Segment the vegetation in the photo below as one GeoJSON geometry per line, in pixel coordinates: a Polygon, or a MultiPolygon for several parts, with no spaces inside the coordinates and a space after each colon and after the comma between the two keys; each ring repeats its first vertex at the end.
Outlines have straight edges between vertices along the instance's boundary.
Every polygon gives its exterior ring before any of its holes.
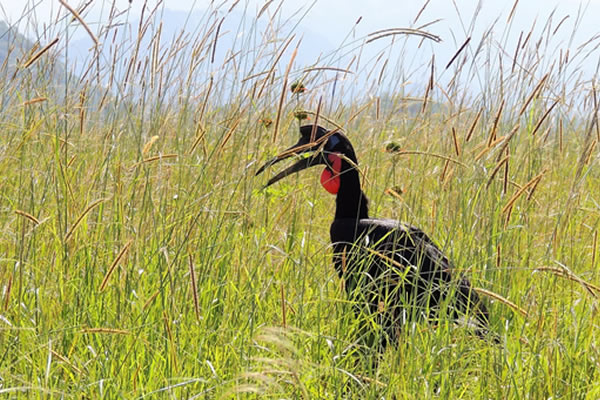
{"type": "Polygon", "coordinates": [[[275,4],[270,4],[255,15],[248,10],[229,43],[220,28],[230,9],[207,10],[193,33],[164,38],[159,9],[146,9],[140,24],[122,25],[130,17],[113,11],[108,21],[89,33],[96,43],[78,77],[66,73],[59,84],[45,72],[60,64],[70,68],[68,33],[85,23],[85,11],[66,12],[39,36],[39,42],[21,56],[17,73],[1,72],[0,157],[0,393],[19,398],[455,398],[600,398],[598,231],[600,227],[597,75],[586,77],[580,66],[598,57],[598,36],[569,53],[551,45],[562,22],[550,21],[542,32],[524,30],[516,44],[503,37],[467,35],[456,44],[457,53],[444,71],[432,61],[410,69],[404,62],[408,42],[436,39],[416,31],[394,30],[347,43],[311,66],[296,64],[298,38],[275,4]],[[329,232],[333,199],[318,186],[317,170],[262,190],[266,177],[253,177],[259,164],[296,141],[298,120],[343,127],[356,147],[373,216],[401,219],[424,229],[482,292],[490,308],[492,329],[501,337],[501,346],[479,340],[465,328],[444,320],[435,326],[417,323],[405,327],[400,345],[381,356],[359,346],[359,327],[370,321],[356,317],[331,264],[329,232]],[[379,58],[360,60],[361,49],[380,44],[379,58]],[[115,32],[134,31],[130,41],[116,40],[115,32]],[[432,76],[419,86],[418,76],[432,76]]]}

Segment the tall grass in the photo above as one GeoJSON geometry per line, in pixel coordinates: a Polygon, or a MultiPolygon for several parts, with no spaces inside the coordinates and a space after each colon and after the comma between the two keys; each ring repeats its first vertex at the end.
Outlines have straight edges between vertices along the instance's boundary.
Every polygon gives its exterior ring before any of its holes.
{"type": "Polygon", "coordinates": [[[598,173],[597,74],[587,78],[581,66],[598,57],[597,36],[570,51],[556,44],[555,35],[563,22],[549,19],[544,30],[524,29],[515,44],[510,39],[512,12],[500,39],[487,29],[482,37],[468,31],[457,41],[455,58],[409,64],[410,41],[430,39],[394,31],[348,40],[311,66],[295,63],[300,38],[295,31],[301,12],[286,21],[277,2],[256,11],[241,4],[211,8],[174,38],[163,35],[162,7],[145,7],[140,21],[106,3],[104,23],[91,24],[84,9],[62,10],[51,25],[37,27],[34,49],[13,48],[19,62],[2,66],[0,136],[0,393],[15,397],[160,398],[597,398],[600,394],[598,332],[598,173]],[[354,142],[373,216],[400,219],[423,228],[488,297],[492,329],[503,338],[500,347],[478,340],[454,324],[412,324],[403,331],[400,345],[379,356],[356,341],[365,320],[355,316],[332,266],[328,232],[333,201],[317,186],[315,172],[292,177],[266,190],[254,175],[258,163],[294,142],[301,114],[328,126],[340,125],[354,142]],[[70,36],[85,23],[96,42],[83,62],[70,53],[70,36]],[[244,16],[234,32],[221,30],[238,9],[244,16]],[[382,45],[374,59],[361,59],[369,46],[382,45]],[[294,82],[301,82],[308,91],[291,93],[294,82]]]}

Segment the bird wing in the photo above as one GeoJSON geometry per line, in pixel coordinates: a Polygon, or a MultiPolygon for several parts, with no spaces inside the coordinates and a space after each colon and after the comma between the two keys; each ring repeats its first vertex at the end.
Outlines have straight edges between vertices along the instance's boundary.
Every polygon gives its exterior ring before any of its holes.
{"type": "Polygon", "coordinates": [[[338,272],[347,282],[346,288],[349,292],[360,288],[363,292],[366,287],[376,287],[378,291],[385,290],[389,293],[391,287],[401,296],[412,303],[431,310],[430,315],[435,314],[448,295],[453,295],[447,302],[453,316],[473,310],[480,325],[487,326],[488,318],[487,310],[467,279],[454,271],[454,266],[437,245],[419,228],[395,220],[379,219],[368,219],[354,220],[335,220],[331,227],[331,238],[334,245],[334,264],[338,272]]]}

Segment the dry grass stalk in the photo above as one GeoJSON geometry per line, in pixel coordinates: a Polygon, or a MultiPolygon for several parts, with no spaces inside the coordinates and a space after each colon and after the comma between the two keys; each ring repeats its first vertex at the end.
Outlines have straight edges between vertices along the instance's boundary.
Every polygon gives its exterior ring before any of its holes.
{"type": "Polygon", "coordinates": [[[503,206],[502,212],[504,213],[511,209],[514,204],[523,193],[530,187],[536,184],[543,176],[547,172],[548,168],[545,168],[542,172],[537,175],[524,185],[515,193],[504,207],[503,206]]]}
{"type": "MultiPolygon", "coordinates": [[[[337,132],[338,131],[342,131],[343,127],[337,123],[337,122],[321,113],[319,113],[319,119],[321,119],[334,126],[337,132]]],[[[315,111],[302,109],[298,109],[297,112],[300,113],[315,116],[315,118],[317,114],[315,111]]],[[[356,115],[354,115],[349,118],[350,121],[356,117],[356,115]]],[[[362,109],[358,110],[362,112],[362,109]]]]}
{"type": "Polygon", "coordinates": [[[291,201],[287,202],[280,212],[276,215],[274,219],[275,223],[269,234],[272,234],[277,226],[281,226],[281,222],[284,217],[285,216],[289,215],[289,211],[294,209],[295,205],[296,207],[296,202],[295,198],[291,201]]]}
{"type": "Polygon", "coordinates": [[[491,147],[492,145],[496,140],[496,133],[499,121],[505,104],[505,100],[503,98],[502,101],[494,119],[493,126],[488,139],[488,147],[491,147]]]}
{"type": "Polygon", "coordinates": [[[392,188],[387,188],[384,193],[389,195],[401,201],[404,201],[401,195],[396,191],[392,188]]]}
{"type": "Polygon", "coordinates": [[[143,365],[141,362],[136,369],[133,375],[132,381],[133,393],[137,393],[138,390],[137,385],[139,373],[143,365]]]}
{"type": "MultiPolygon", "coordinates": [[[[508,176],[509,174],[509,164],[508,160],[505,164],[503,180],[503,194],[506,194],[507,192],[509,180],[508,176]]],[[[511,155],[508,153],[507,151],[507,155],[511,155]]]]}
{"type": "Polygon", "coordinates": [[[202,141],[203,141],[206,131],[205,130],[199,122],[198,121],[196,132],[196,138],[192,146],[188,152],[187,154],[189,155],[193,153],[198,144],[202,141]]]}
{"type": "MultiPolygon", "coordinates": [[[[522,43],[521,46],[521,50],[524,50],[530,39],[533,33],[533,29],[534,31],[536,21],[534,21],[534,23],[532,26],[525,39],[522,43]]],[[[526,54],[524,54],[523,59],[525,58],[526,54]]]]}
{"type": "Polygon", "coordinates": [[[96,50],[99,46],[99,42],[89,27],[82,18],[76,10],[75,10],[63,0],[59,0],[59,1],[79,22],[84,28],[90,37],[93,41],[95,45],[96,50]]]}
{"type": "Polygon", "coordinates": [[[491,143],[485,143],[474,148],[476,149],[473,150],[476,150],[482,147],[484,147],[482,149],[474,158],[475,161],[479,161],[482,157],[490,151],[498,144],[502,142],[505,138],[504,136],[501,137],[496,139],[491,143]]]}
{"type": "Polygon", "coordinates": [[[597,251],[597,246],[598,232],[596,229],[594,232],[592,246],[592,261],[591,265],[594,270],[595,270],[596,259],[597,251]]]}
{"type": "Polygon", "coordinates": [[[274,128],[273,135],[273,142],[276,141],[279,129],[283,107],[284,101],[286,97],[287,93],[287,88],[290,70],[297,54],[298,49],[300,44],[299,40],[296,47],[292,53],[284,75],[284,77],[281,94],[277,110],[274,128]]]}
{"type": "Polygon", "coordinates": [[[501,265],[501,244],[498,244],[496,250],[497,248],[496,257],[496,268],[499,269],[501,265]]]}
{"type": "Polygon", "coordinates": [[[327,66],[323,66],[319,67],[310,67],[303,70],[304,74],[305,73],[316,71],[328,71],[341,72],[345,74],[355,74],[351,70],[342,68],[331,67],[327,66]]]}
{"type": "Polygon", "coordinates": [[[434,85],[434,74],[435,58],[435,54],[432,55],[431,65],[431,69],[430,78],[428,82],[424,96],[421,112],[424,113],[426,109],[428,102],[429,95],[434,85]]]}
{"type": "Polygon", "coordinates": [[[134,239],[130,239],[123,247],[118,254],[110,266],[99,288],[100,293],[105,289],[109,279],[113,272],[116,267],[123,258],[129,249],[134,239]]]}
{"type": "Polygon", "coordinates": [[[54,39],[50,42],[50,43],[36,53],[27,61],[25,63],[22,68],[26,69],[30,66],[36,61],[53,46],[59,41],[58,37],[54,39]]]}
{"type": "Polygon", "coordinates": [[[317,126],[321,111],[322,101],[322,95],[319,99],[316,110],[314,122],[312,126],[311,131],[310,142],[314,142],[316,138],[317,126]]]}
{"type": "Polygon", "coordinates": [[[9,302],[11,293],[13,277],[13,276],[12,272],[9,276],[8,281],[6,285],[5,293],[4,310],[7,311],[8,309],[9,302]]]}
{"type": "Polygon", "coordinates": [[[131,333],[127,330],[120,329],[106,328],[83,328],[80,333],[87,333],[85,334],[92,333],[90,334],[100,333],[115,334],[124,335],[128,335],[131,333]]]}
{"type": "Polygon", "coordinates": [[[160,289],[158,290],[152,294],[144,304],[142,309],[144,310],[148,308],[153,302],[156,297],[160,294],[160,289]]]}
{"type": "Polygon", "coordinates": [[[165,159],[176,158],[179,156],[176,154],[166,154],[162,155],[158,155],[147,158],[139,162],[132,165],[131,169],[134,169],[140,165],[143,164],[155,161],[165,159]]]}
{"type": "Polygon", "coordinates": [[[584,164],[588,165],[594,152],[594,150],[597,144],[597,140],[595,138],[589,147],[588,153],[585,159],[584,164]]]}
{"type": "Polygon", "coordinates": [[[379,30],[368,34],[369,39],[365,42],[368,44],[372,42],[386,37],[398,35],[415,35],[438,42],[442,39],[438,36],[422,30],[417,29],[401,28],[388,28],[390,29],[379,30]]]}
{"type": "Polygon", "coordinates": [[[216,46],[218,41],[220,30],[225,19],[225,17],[222,17],[218,25],[216,30],[214,39],[212,43],[211,62],[211,64],[214,63],[216,52],[216,46]]]}
{"type": "Polygon", "coordinates": [[[0,67],[0,71],[5,71],[7,68],[9,59],[11,59],[11,55],[14,50],[15,46],[14,44],[11,44],[7,50],[5,54],[6,54],[1,66],[0,67]]]}
{"type": "Polygon", "coordinates": [[[319,145],[323,147],[329,138],[331,136],[341,130],[340,128],[336,128],[331,130],[324,135],[320,138],[316,140],[306,144],[286,150],[276,156],[276,159],[286,158],[291,155],[295,154],[299,154],[305,150],[313,147],[319,145]]]}
{"type": "MultiPolygon", "coordinates": [[[[279,61],[286,51],[288,47],[292,42],[296,35],[292,35],[284,44],[272,64],[270,69],[267,72],[265,77],[262,82],[262,85],[256,97],[258,98],[262,97],[262,93],[266,88],[279,62],[279,61]]],[[[285,90],[282,92],[285,93],[285,90]]]]}
{"type": "Polygon", "coordinates": [[[456,164],[462,166],[460,167],[465,167],[467,166],[463,163],[459,161],[449,157],[433,153],[426,152],[420,151],[414,151],[402,150],[395,154],[396,156],[409,155],[423,155],[430,156],[442,159],[456,164]]]}
{"type": "Polygon", "coordinates": [[[173,364],[175,371],[177,371],[178,370],[176,353],[175,349],[175,345],[171,328],[166,310],[164,310],[163,313],[163,320],[167,334],[169,342],[169,347],[173,364]]]}
{"type": "Polygon", "coordinates": [[[431,222],[430,231],[433,232],[435,231],[437,221],[436,217],[437,211],[437,203],[435,199],[432,201],[430,217],[431,216],[430,220],[431,222]]]}
{"type": "MultiPolygon", "coordinates": [[[[35,54],[38,50],[40,48],[40,44],[39,42],[35,42],[29,50],[26,55],[27,55],[27,58],[31,58],[31,55],[35,54]]],[[[11,45],[11,50],[14,49],[14,44],[12,47],[11,45]]],[[[24,59],[26,58],[24,57],[23,57],[24,59]]]]}
{"type": "Polygon", "coordinates": [[[559,148],[561,155],[563,152],[563,120],[561,116],[559,123],[559,148]]]}
{"type": "Polygon", "coordinates": [[[281,302],[282,316],[282,324],[283,328],[287,328],[286,313],[286,303],[284,287],[282,284],[280,287],[281,302]]]}
{"type": "Polygon", "coordinates": [[[544,75],[538,84],[534,89],[521,108],[519,112],[519,117],[522,116],[525,111],[533,99],[539,92],[548,78],[550,74],[551,73],[546,73],[548,74],[544,75]]]}
{"type": "MultiPolygon", "coordinates": [[[[570,17],[569,15],[565,15],[557,25],[552,34],[554,36],[565,21],[570,17]]],[[[561,50],[562,52],[562,49],[561,50]]]]}
{"type": "Polygon", "coordinates": [[[504,297],[494,292],[481,288],[473,288],[473,290],[479,294],[492,298],[509,307],[520,314],[527,318],[529,317],[528,313],[523,309],[504,297]]]}
{"type": "Polygon", "coordinates": [[[593,81],[592,84],[592,97],[594,104],[594,110],[596,110],[593,116],[593,123],[595,127],[597,136],[597,140],[600,140],[600,129],[598,121],[598,105],[599,107],[597,96],[597,91],[595,85],[595,81],[593,81]]]}
{"type": "Polygon", "coordinates": [[[423,13],[430,2],[430,0],[426,0],[422,7],[417,14],[414,20],[413,19],[413,24],[417,24],[416,23],[422,14],[423,13]]]}
{"type": "Polygon", "coordinates": [[[234,132],[241,121],[240,117],[238,117],[238,118],[233,124],[230,128],[227,133],[222,140],[218,150],[219,154],[223,150],[230,139],[233,133],[234,132]]]}
{"type": "Polygon", "coordinates": [[[515,2],[512,7],[506,22],[507,25],[511,23],[510,22],[512,19],[515,13],[517,5],[518,5],[519,0],[515,0],[515,2]]]}
{"type": "Polygon", "coordinates": [[[123,80],[123,91],[129,85],[130,81],[130,77],[132,73],[134,73],[135,66],[140,64],[138,62],[139,51],[143,37],[148,27],[148,23],[144,24],[147,4],[145,1],[142,8],[138,26],[137,35],[134,48],[133,53],[129,59],[125,77],[123,80]]]}
{"type": "Polygon", "coordinates": [[[87,96],[86,94],[87,88],[87,84],[86,82],[86,86],[80,94],[79,96],[80,100],[79,107],[78,105],[79,113],[79,124],[80,130],[79,132],[81,136],[83,136],[85,121],[86,108],[85,107],[85,101],[87,96]]]}
{"type": "Polygon", "coordinates": [[[16,209],[15,212],[16,214],[21,216],[29,220],[35,224],[35,225],[39,225],[40,223],[40,222],[37,218],[30,214],[24,211],[16,209]]]}
{"type": "Polygon", "coordinates": [[[537,179],[535,183],[533,185],[526,198],[527,201],[531,200],[533,197],[533,195],[538,185],[541,180],[542,179],[537,179]]]}
{"type": "Polygon", "coordinates": [[[74,371],[81,376],[82,370],[77,367],[73,364],[65,357],[58,353],[54,350],[50,349],[51,354],[55,357],[62,362],[66,364],[74,371]]]}
{"type": "Polygon", "coordinates": [[[510,222],[510,219],[512,214],[513,206],[511,205],[508,209],[505,215],[504,222],[504,227],[505,231],[507,229],[510,222]]]}
{"type": "Polygon", "coordinates": [[[597,298],[600,293],[600,287],[597,286],[585,281],[576,275],[565,267],[560,268],[545,266],[536,268],[536,270],[541,271],[545,271],[550,272],[560,277],[579,283],[592,297],[597,298]]]}
{"type": "Polygon", "coordinates": [[[445,68],[446,69],[448,69],[456,59],[459,55],[466,47],[470,41],[471,39],[470,35],[460,47],[457,51],[451,58],[449,62],[447,64],[445,68]]]}
{"type": "Polygon", "coordinates": [[[556,100],[551,106],[543,115],[537,123],[532,132],[532,136],[535,136],[536,133],[540,127],[543,122],[555,106],[558,104],[559,100],[556,100]]]}
{"type": "Polygon", "coordinates": [[[386,58],[380,72],[377,83],[378,86],[381,85],[382,80],[384,76],[385,72],[389,59],[386,58]]]}
{"type": "Polygon", "coordinates": [[[386,262],[391,264],[401,269],[401,270],[405,270],[411,266],[404,265],[394,259],[387,256],[371,248],[367,247],[365,247],[365,251],[366,250],[370,253],[380,258],[386,262]]]}
{"type": "Polygon", "coordinates": [[[64,238],[65,243],[66,242],[71,238],[73,233],[79,225],[83,219],[90,211],[103,202],[107,201],[109,199],[103,198],[102,199],[98,199],[91,203],[83,212],[77,219],[70,229],[67,232],[64,238]]]}
{"type": "Polygon", "coordinates": [[[509,144],[510,141],[518,131],[520,128],[520,123],[517,123],[515,126],[508,135],[507,135],[504,143],[500,149],[498,153],[498,159],[499,159],[507,148],[509,144]]]}
{"type": "Polygon", "coordinates": [[[343,293],[346,289],[345,280],[343,276],[346,276],[347,268],[347,263],[346,252],[345,247],[341,255],[342,275],[342,277],[340,280],[340,289],[343,293]]]}
{"type": "MultiPolygon", "coordinates": [[[[363,375],[354,373],[352,376],[353,378],[361,380],[365,382],[371,383],[381,387],[386,387],[389,385],[385,383],[376,379],[377,378],[373,378],[363,375]]],[[[346,370],[344,372],[348,374],[346,370]]],[[[336,369],[340,370],[337,368],[336,368],[336,369]]]]}
{"type": "Polygon", "coordinates": [[[513,61],[511,69],[511,73],[514,73],[517,62],[519,50],[523,35],[523,31],[521,31],[513,57],[513,61]]]}
{"type": "Polygon", "coordinates": [[[481,116],[483,111],[483,109],[480,109],[475,118],[471,126],[465,139],[465,142],[469,142],[481,116]]]}
{"type": "Polygon", "coordinates": [[[194,308],[197,321],[200,321],[199,309],[199,305],[197,289],[195,273],[193,264],[192,255],[188,253],[189,268],[190,272],[190,276],[191,286],[194,303],[194,308]]]}
{"type": "Polygon", "coordinates": [[[47,98],[45,97],[37,97],[32,99],[31,99],[22,103],[22,106],[28,106],[39,103],[47,101],[47,98]]]}
{"type": "Polygon", "coordinates": [[[454,174],[454,168],[451,166],[449,166],[448,170],[442,183],[442,188],[445,189],[448,184],[451,180],[454,174]]]}
{"type": "MultiPolygon", "coordinates": [[[[350,116],[347,120],[347,124],[348,124],[352,121],[364,111],[368,109],[372,104],[374,100],[372,98],[369,102],[360,108],[350,116]]],[[[337,123],[336,126],[338,126],[337,123]]]]}
{"type": "Polygon", "coordinates": [[[489,178],[486,184],[486,189],[488,188],[497,173],[504,164],[508,162],[510,155],[507,155],[499,161],[496,165],[489,178]]]}
{"type": "Polygon", "coordinates": [[[146,155],[149,151],[152,146],[159,138],[159,136],[157,135],[155,135],[150,138],[150,139],[144,146],[142,150],[142,155],[146,155]]]}
{"type": "Polygon", "coordinates": [[[454,125],[451,130],[452,130],[452,133],[455,151],[457,156],[460,156],[461,150],[458,141],[455,128],[454,129],[454,125]]]}
{"type": "Polygon", "coordinates": [[[370,179],[369,181],[367,172],[369,167],[367,165],[364,169],[359,167],[355,162],[348,157],[342,154],[341,158],[354,168],[354,169],[358,171],[361,177],[364,181],[364,185],[367,186],[371,184],[370,179]]]}
{"type": "Polygon", "coordinates": [[[211,93],[213,86],[214,82],[214,78],[212,76],[210,80],[209,79],[209,84],[203,101],[201,106],[197,121],[198,129],[201,129],[202,123],[201,125],[206,109],[207,105],[209,101],[209,97],[211,93]]]}
{"type": "Polygon", "coordinates": [[[266,70],[268,71],[263,71],[247,76],[241,80],[242,84],[246,82],[262,76],[264,75],[268,75],[270,72],[270,70],[266,70]]]}
{"type": "Polygon", "coordinates": [[[444,164],[444,167],[440,176],[439,181],[439,182],[443,184],[445,181],[446,174],[448,170],[449,162],[447,159],[444,164]]]}

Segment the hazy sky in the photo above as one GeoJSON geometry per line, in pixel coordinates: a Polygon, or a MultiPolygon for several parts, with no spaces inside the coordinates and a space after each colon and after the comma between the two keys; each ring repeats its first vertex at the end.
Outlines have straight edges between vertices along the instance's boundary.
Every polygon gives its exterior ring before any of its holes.
{"type": "MultiPolygon", "coordinates": [[[[296,0],[285,0],[282,8],[287,15],[301,9],[310,10],[302,22],[312,31],[329,38],[330,42],[336,44],[348,33],[359,17],[363,17],[357,29],[357,34],[365,34],[379,29],[414,26],[440,19],[442,20],[427,29],[441,36],[446,41],[452,41],[452,33],[461,40],[465,32],[461,22],[468,26],[479,3],[481,8],[477,25],[482,30],[487,28],[496,18],[500,17],[497,30],[502,29],[515,1],[489,0],[431,0],[415,25],[414,20],[426,0],[408,1],[376,0],[372,1],[356,0],[318,0],[314,1],[296,0]]],[[[520,0],[517,5],[513,27],[517,31],[528,29],[535,18],[544,22],[554,9],[556,23],[568,15],[562,34],[567,38],[574,23],[580,7],[585,11],[578,33],[581,37],[589,38],[600,32],[598,21],[600,14],[600,0],[551,0],[547,1],[533,0],[520,0]]],[[[58,0],[0,0],[0,17],[14,23],[23,15],[24,10],[31,9],[34,4],[37,23],[48,23],[56,14],[66,12],[58,0]]],[[[164,0],[163,4],[167,8],[178,10],[206,9],[213,2],[206,0],[164,0]]],[[[140,0],[116,0],[117,6],[123,10],[130,7],[133,14],[138,14],[144,2],[140,0]]],[[[95,0],[94,4],[96,17],[100,15],[103,3],[106,10],[110,1],[95,0]]],[[[261,8],[266,0],[248,0],[250,10],[261,8]]],[[[71,6],[75,7],[84,1],[66,0],[71,6]]],[[[241,0],[236,9],[242,9],[247,0],[241,0]]],[[[230,1],[220,1],[228,6],[234,2],[230,1]]],[[[147,4],[154,5],[156,1],[149,0],[147,4]]],[[[94,19],[88,14],[87,19],[94,19]]]]}
{"type": "MultiPolygon", "coordinates": [[[[313,52],[325,54],[338,47],[349,34],[358,39],[372,32],[386,28],[419,27],[427,24],[426,30],[442,37],[442,43],[429,42],[413,51],[427,61],[435,51],[435,60],[443,67],[469,35],[473,38],[471,45],[476,47],[486,31],[493,25],[493,41],[503,49],[513,49],[522,31],[526,36],[535,24],[533,38],[544,37],[545,24],[550,20],[551,45],[544,47],[548,57],[570,47],[572,55],[580,45],[595,37],[591,47],[600,41],[600,0],[518,0],[513,18],[507,27],[508,17],[514,5],[515,0],[375,0],[371,1],[359,0],[284,0],[282,8],[284,16],[294,15],[294,19],[301,20],[301,31],[315,33],[301,44],[310,47],[313,52]],[[477,16],[475,28],[469,27],[475,14],[477,16]],[[428,4],[423,12],[418,15],[424,4],[428,4]]],[[[17,25],[21,31],[46,24],[67,12],[58,0],[0,0],[0,18],[17,25]],[[27,18],[21,18],[26,12],[27,18]]],[[[164,0],[162,6],[169,9],[182,11],[205,10],[213,5],[224,13],[235,1],[225,0],[212,2],[207,0],[164,0]]],[[[112,1],[94,0],[91,11],[85,11],[85,20],[94,30],[98,28],[112,1]]],[[[240,0],[235,9],[241,13],[247,6],[246,16],[254,15],[265,4],[265,0],[240,0]]],[[[118,8],[123,11],[129,8],[132,18],[139,14],[144,3],[140,0],[115,0],[118,8]]],[[[596,52],[584,58],[580,67],[593,74],[598,63],[596,52]]],[[[65,0],[74,8],[88,0],[65,0]]],[[[78,29],[73,36],[87,37],[84,29],[78,29]]],[[[272,13],[281,0],[274,0],[268,10],[272,13]]],[[[148,6],[154,8],[157,0],[148,0],[148,6]]],[[[411,41],[411,45],[417,46],[418,40],[411,41]]]]}

